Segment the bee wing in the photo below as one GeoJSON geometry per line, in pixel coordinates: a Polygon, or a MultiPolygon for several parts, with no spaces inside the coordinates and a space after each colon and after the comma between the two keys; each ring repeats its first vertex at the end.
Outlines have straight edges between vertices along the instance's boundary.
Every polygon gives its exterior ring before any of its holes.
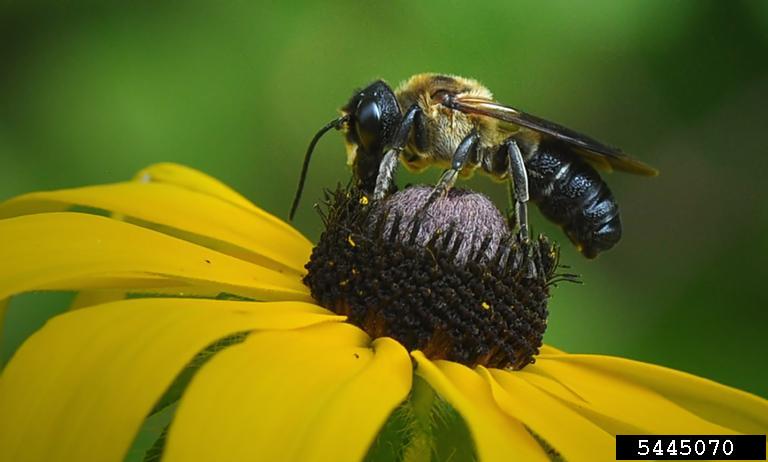
{"type": "Polygon", "coordinates": [[[635,174],[650,176],[658,175],[658,170],[640,161],[633,158],[619,149],[608,146],[590,137],[560,125],[490,100],[473,97],[456,97],[447,102],[448,107],[465,113],[482,115],[527,128],[565,142],[574,147],[577,154],[595,166],[604,169],[614,169],[635,174]]]}

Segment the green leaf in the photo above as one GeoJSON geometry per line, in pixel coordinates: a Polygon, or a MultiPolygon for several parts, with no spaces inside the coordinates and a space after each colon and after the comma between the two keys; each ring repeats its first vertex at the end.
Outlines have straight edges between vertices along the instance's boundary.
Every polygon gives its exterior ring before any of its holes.
{"type": "Polygon", "coordinates": [[[179,374],[164,394],[158,401],[150,413],[150,416],[162,410],[168,406],[178,401],[194,375],[200,368],[205,363],[214,355],[225,348],[244,341],[249,332],[241,332],[226,337],[213,343],[197,354],[179,374]]]}
{"type": "Polygon", "coordinates": [[[473,441],[465,422],[455,409],[437,394],[422,378],[415,376],[412,390],[407,400],[396,409],[380,433],[364,461],[369,462],[410,462],[473,461],[477,460],[473,441]]]}
{"type": "Polygon", "coordinates": [[[172,405],[167,407],[161,411],[147,418],[138,433],[124,460],[126,462],[137,462],[149,460],[158,460],[162,453],[164,446],[167,432],[176,410],[176,406],[172,405]],[[150,459],[150,457],[155,457],[154,459],[150,459]]]}
{"type": "Polygon", "coordinates": [[[365,458],[365,462],[398,462],[403,460],[404,454],[406,449],[410,443],[414,433],[414,419],[412,405],[409,398],[393,411],[391,415],[378,435],[365,458]]]}
{"type": "Polygon", "coordinates": [[[223,338],[211,344],[197,354],[177,376],[173,382],[152,409],[135,439],[125,459],[126,462],[150,461],[155,462],[159,460],[162,455],[165,444],[168,429],[172,420],[179,400],[195,374],[213,355],[228,347],[241,342],[247,337],[248,332],[241,332],[223,338]]]}
{"type": "Polygon", "coordinates": [[[144,457],[143,462],[159,462],[162,456],[165,445],[170,424],[168,424],[163,430],[153,445],[146,452],[144,457]]]}
{"type": "Polygon", "coordinates": [[[432,452],[432,461],[476,461],[477,457],[472,437],[464,420],[454,408],[439,396],[435,401],[432,410],[432,419],[433,423],[432,434],[433,445],[432,452]]]}

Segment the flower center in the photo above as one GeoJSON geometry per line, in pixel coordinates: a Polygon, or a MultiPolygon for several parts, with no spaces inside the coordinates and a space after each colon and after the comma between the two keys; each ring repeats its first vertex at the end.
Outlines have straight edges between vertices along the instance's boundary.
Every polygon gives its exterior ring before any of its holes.
{"type": "Polygon", "coordinates": [[[510,231],[505,219],[489,199],[478,193],[456,189],[424,208],[432,188],[414,186],[398,192],[379,202],[371,202],[357,190],[339,190],[330,195],[325,223],[326,228],[312,254],[304,281],[320,304],[337,313],[342,314],[373,337],[390,336],[410,350],[419,349],[430,359],[447,359],[468,365],[518,369],[532,362],[539,349],[547,323],[549,288],[554,279],[559,255],[557,247],[542,236],[535,240],[524,240],[510,231]]]}

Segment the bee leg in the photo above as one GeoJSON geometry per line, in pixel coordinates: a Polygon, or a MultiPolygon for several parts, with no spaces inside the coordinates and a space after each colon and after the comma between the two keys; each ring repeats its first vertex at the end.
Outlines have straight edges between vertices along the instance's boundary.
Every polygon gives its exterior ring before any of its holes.
{"type": "Polygon", "coordinates": [[[504,143],[509,160],[508,173],[511,180],[509,184],[510,191],[510,195],[515,207],[515,218],[521,235],[524,239],[528,239],[528,228],[527,205],[529,198],[528,180],[526,169],[521,151],[517,143],[513,138],[504,143]]]}
{"type": "Polygon", "coordinates": [[[394,149],[390,149],[384,156],[380,164],[375,187],[373,198],[375,200],[383,199],[392,188],[399,161],[399,152],[394,149]]]}
{"type": "MultiPolygon", "coordinates": [[[[388,192],[392,189],[397,168],[399,164],[399,156],[406,146],[412,128],[418,132],[423,132],[423,126],[421,119],[423,115],[421,109],[417,104],[413,104],[406,112],[390,144],[390,148],[385,154],[380,162],[374,192],[373,199],[378,200],[384,198],[388,192]]],[[[417,133],[417,139],[424,136],[422,133],[417,133]]]]}
{"type": "Polygon", "coordinates": [[[430,204],[436,199],[445,195],[454,185],[459,173],[464,167],[469,159],[476,154],[479,143],[480,137],[477,131],[474,128],[461,142],[453,155],[451,167],[444,172],[436,185],[429,198],[426,204],[430,204]]]}

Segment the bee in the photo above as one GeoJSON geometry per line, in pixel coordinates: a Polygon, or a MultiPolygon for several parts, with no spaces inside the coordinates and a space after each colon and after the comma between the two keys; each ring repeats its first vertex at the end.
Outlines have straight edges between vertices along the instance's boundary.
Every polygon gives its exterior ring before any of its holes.
{"type": "Polygon", "coordinates": [[[620,240],[622,229],[618,206],[610,190],[596,170],[616,170],[647,176],[658,175],[656,169],[631,157],[622,151],[565,127],[495,101],[491,92],[475,80],[452,75],[418,74],[405,81],[395,91],[381,79],[355,93],[341,110],[342,115],[322,128],[311,141],[305,157],[297,192],[290,214],[292,219],[298,205],[312,152],[319,139],[332,128],[344,132],[348,164],[352,166],[358,186],[375,200],[383,198],[393,190],[396,171],[400,162],[415,172],[435,165],[445,169],[434,189],[431,200],[445,194],[459,177],[467,178],[477,169],[498,180],[508,182],[515,226],[522,235],[528,237],[527,201],[534,202],[546,218],[559,225],[570,240],[585,257],[592,258],[611,248],[620,240]]]}

